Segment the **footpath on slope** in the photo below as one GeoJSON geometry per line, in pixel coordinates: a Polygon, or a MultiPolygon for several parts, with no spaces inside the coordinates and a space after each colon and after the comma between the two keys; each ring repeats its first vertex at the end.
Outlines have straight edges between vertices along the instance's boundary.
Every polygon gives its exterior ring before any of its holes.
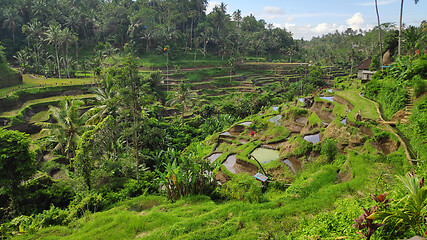
{"type": "Polygon", "coordinates": [[[386,130],[390,132],[397,137],[400,142],[404,148],[405,154],[408,160],[410,165],[413,165],[413,162],[416,162],[417,160],[412,158],[406,144],[400,136],[401,135],[398,135],[390,125],[396,125],[397,123],[397,121],[385,121],[383,118],[378,106],[377,102],[374,101],[370,99],[366,98],[362,95],[362,91],[361,93],[360,91],[359,96],[372,102],[374,105],[376,109],[379,119],[380,119],[379,123],[386,128],[382,130],[386,130]]]}

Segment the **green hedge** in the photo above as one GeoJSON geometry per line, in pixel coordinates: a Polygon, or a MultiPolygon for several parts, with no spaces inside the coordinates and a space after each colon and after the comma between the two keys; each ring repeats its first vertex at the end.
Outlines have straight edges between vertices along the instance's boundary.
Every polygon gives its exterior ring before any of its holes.
{"type": "Polygon", "coordinates": [[[88,92],[88,85],[74,85],[70,86],[62,86],[52,87],[30,88],[15,91],[6,97],[0,99],[0,109],[5,109],[3,110],[11,109],[17,106],[22,102],[37,99],[50,97],[59,95],[63,92],[73,90],[85,90],[85,92],[88,92]]]}
{"type": "Polygon", "coordinates": [[[2,88],[14,86],[22,83],[23,79],[22,80],[22,75],[16,70],[11,68],[5,63],[0,63],[0,88],[2,88]]]}

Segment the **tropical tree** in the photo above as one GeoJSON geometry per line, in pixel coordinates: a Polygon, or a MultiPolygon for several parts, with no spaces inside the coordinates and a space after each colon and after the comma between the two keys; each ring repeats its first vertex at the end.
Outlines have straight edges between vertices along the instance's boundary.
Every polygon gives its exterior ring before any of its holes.
{"type": "Polygon", "coordinates": [[[121,105],[121,117],[125,120],[125,124],[129,121],[127,128],[123,133],[127,139],[132,139],[135,159],[135,167],[137,182],[139,185],[140,154],[139,152],[141,147],[139,143],[140,133],[141,126],[145,116],[142,108],[145,104],[146,95],[143,90],[144,79],[139,75],[136,60],[128,55],[121,68],[111,68],[109,73],[114,81],[115,87],[117,90],[117,103],[121,105]]]}
{"type": "Polygon", "coordinates": [[[55,123],[44,123],[42,124],[44,128],[41,132],[46,132],[50,135],[50,140],[56,144],[55,148],[52,150],[60,152],[63,155],[70,159],[75,158],[75,153],[77,146],[78,141],[83,133],[92,127],[89,125],[85,125],[86,119],[86,115],[80,115],[80,107],[85,103],[81,100],[71,100],[66,98],[60,102],[60,107],[49,106],[49,112],[56,121],[55,123]]]}
{"type": "Polygon", "coordinates": [[[69,64],[71,59],[69,59],[69,46],[78,40],[76,35],[68,28],[64,28],[61,32],[60,37],[60,42],[65,45],[65,55],[63,59],[67,74],[67,77],[70,78],[69,68],[69,64]]]}
{"type": "Polygon", "coordinates": [[[88,111],[88,115],[89,117],[87,121],[88,124],[96,124],[102,121],[102,119],[109,115],[115,116],[118,109],[118,107],[115,101],[117,92],[114,88],[114,84],[112,78],[108,75],[104,75],[104,81],[102,82],[102,86],[94,89],[93,92],[97,101],[98,105],[95,106],[88,111]]]}
{"type": "MultiPolygon", "coordinates": [[[[379,14],[378,9],[377,0],[375,0],[375,4],[377,17],[378,27],[379,42],[380,50],[380,54],[379,52],[380,60],[380,61],[382,65],[382,53],[383,55],[382,48],[382,44],[381,31],[381,27],[379,14]]],[[[403,3],[403,0],[402,1],[403,3]]]]}
{"type": "Polygon", "coordinates": [[[415,48],[417,47],[418,41],[422,36],[423,35],[416,27],[412,26],[409,27],[409,28],[405,30],[404,35],[405,33],[405,43],[409,51],[410,56],[415,54],[415,48]]]}
{"type": "Polygon", "coordinates": [[[22,32],[27,35],[28,48],[29,47],[31,47],[30,42],[34,41],[35,43],[33,46],[37,70],[38,69],[40,68],[42,45],[41,41],[42,39],[43,29],[42,25],[39,21],[33,20],[32,22],[27,25],[23,25],[22,28],[22,32]]]}
{"type": "Polygon", "coordinates": [[[15,32],[17,28],[21,25],[22,21],[21,17],[20,16],[17,11],[14,11],[14,9],[8,9],[8,10],[4,12],[4,18],[5,18],[3,22],[4,27],[5,27],[9,28],[12,32],[12,40],[15,41],[15,32]]]}
{"type": "MultiPolygon", "coordinates": [[[[401,53],[401,44],[402,30],[403,26],[402,23],[403,7],[404,0],[401,0],[400,17],[399,31],[398,42],[398,54],[400,57],[401,53]]],[[[414,0],[415,4],[416,4],[420,1],[418,0],[414,0]]]]}
{"type": "Polygon", "coordinates": [[[49,42],[48,43],[53,45],[55,50],[55,54],[57,66],[57,69],[59,78],[61,78],[60,60],[59,57],[59,49],[62,42],[61,29],[59,25],[55,23],[56,24],[51,24],[45,33],[45,41],[49,42]]]}
{"type": "Polygon", "coordinates": [[[17,193],[16,189],[22,181],[29,179],[36,171],[36,163],[35,154],[30,149],[31,140],[29,139],[28,135],[20,132],[1,129],[0,130],[0,188],[11,194],[12,196],[17,193]]]}
{"type": "Polygon", "coordinates": [[[181,109],[181,123],[183,126],[184,122],[184,114],[188,106],[192,105],[192,102],[195,98],[195,94],[190,91],[190,85],[186,83],[182,82],[179,86],[177,90],[174,94],[173,98],[168,101],[168,104],[173,105],[173,106],[180,105],[181,109]]]}

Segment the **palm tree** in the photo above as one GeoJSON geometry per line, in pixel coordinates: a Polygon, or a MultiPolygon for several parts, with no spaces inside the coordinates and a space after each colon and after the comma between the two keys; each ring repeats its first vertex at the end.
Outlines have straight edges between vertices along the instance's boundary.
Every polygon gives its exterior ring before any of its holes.
{"type": "Polygon", "coordinates": [[[49,112],[56,121],[56,123],[43,123],[43,132],[47,132],[51,137],[52,142],[55,142],[56,144],[54,151],[58,151],[65,156],[70,159],[75,157],[75,152],[77,147],[77,143],[83,133],[91,127],[90,125],[85,125],[86,115],[80,115],[79,107],[85,103],[81,100],[71,100],[67,98],[60,102],[60,108],[51,106],[49,108],[49,112]]]}
{"type": "MultiPolygon", "coordinates": [[[[380,61],[382,65],[382,43],[381,32],[380,19],[378,9],[377,0],[375,0],[375,4],[377,17],[378,27],[379,40],[380,52],[380,61]]],[[[402,1],[403,3],[403,0],[402,1]]]]}
{"type": "MultiPolygon", "coordinates": [[[[403,7],[403,4],[404,0],[401,0],[400,17],[399,33],[398,40],[398,54],[400,57],[401,53],[401,43],[402,27],[403,27],[402,24],[403,7]]],[[[415,4],[416,4],[420,1],[418,0],[414,0],[415,4]]]]}
{"type": "Polygon", "coordinates": [[[415,54],[415,48],[417,47],[417,43],[420,38],[422,37],[422,33],[415,27],[414,26],[410,26],[409,28],[405,30],[405,41],[408,49],[411,56],[415,54]]]}
{"type": "Polygon", "coordinates": [[[29,47],[30,47],[30,41],[33,40],[35,41],[34,48],[35,57],[37,69],[41,69],[40,68],[41,43],[40,42],[43,31],[43,30],[41,22],[37,21],[38,20],[34,20],[26,26],[25,24],[22,28],[22,32],[26,34],[29,47]]]}
{"type": "Polygon", "coordinates": [[[8,28],[12,31],[12,40],[15,41],[15,31],[17,27],[21,24],[22,20],[18,13],[18,11],[13,11],[12,9],[8,9],[8,10],[4,12],[4,20],[3,25],[8,28]]]}
{"type": "Polygon", "coordinates": [[[184,114],[188,106],[191,105],[191,101],[195,99],[195,94],[190,91],[190,86],[184,82],[179,85],[178,90],[174,93],[174,97],[168,101],[168,104],[173,105],[180,105],[181,107],[181,123],[183,126],[184,120],[184,114]]]}
{"type": "Polygon", "coordinates": [[[59,78],[61,78],[61,73],[59,55],[59,47],[61,43],[62,38],[61,36],[61,32],[62,32],[60,28],[61,27],[56,24],[51,24],[48,29],[45,33],[46,38],[45,41],[46,41],[50,44],[53,44],[55,49],[55,53],[57,65],[58,75],[59,73],[59,78]]]}
{"type": "Polygon", "coordinates": [[[68,28],[64,28],[61,32],[60,36],[61,40],[61,43],[65,45],[65,54],[64,59],[63,57],[65,67],[67,72],[67,77],[70,78],[69,69],[69,64],[70,60],[68,56],[68,50],[71,44],[73,44],[76,40],[77,42],[77,36],[68,28]]]}
{"type": "Polygon", "coordinates": [[[111,103],[116,95],[116,92],[113,87],[113,83],[112,79],[107,76],[102,83],[105,85],[101,88],[96,88],[94,91],[95,97],[99,105],[92,108],[88,111],[89,118],[86,123],[94,125],[102,121],[106,116],[111,115],[115,115],[115,112],[117,109],[116,105],[111,103]]]}

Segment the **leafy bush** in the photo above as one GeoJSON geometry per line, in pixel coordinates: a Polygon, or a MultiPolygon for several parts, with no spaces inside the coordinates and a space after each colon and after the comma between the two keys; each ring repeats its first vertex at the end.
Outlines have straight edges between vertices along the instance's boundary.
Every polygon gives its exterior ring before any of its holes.
{"type": "Polygon", "coordinates": [[[36,215],[36,218],[41,220],[42,221],[42,225],[46,227],[48,226],[57,225],[63,225],[67,223],[68,222],[67,217],[69,215],[69,211],[67,210],[56,207],[53,205],[51,205],[50,209],[45,210],[41,213],[36,215]]]}
{"type": "Polygon", "coordinates": [[[193,144],[183,153],[172,150],[165,152],[165,172],[157,171],[160,176],[160,182],[163,186],[167,194],[169,199],[176,200],[183,196],[195,194],[212,194],[212,193],[216,186],[216,181],[214,177],[218,171],[218,167],[214,162],[213,164],[201,158],[205,154],[204,151],[205,147],[200,144],[193,144]]]}
{"type": "Polygon", "coordinates": [[[327,138],[329,139],[324,140],[322,144],[321,150],[321,154],[327,157],[328,162],[332,162],[335,158],[335,157],[338,152],[338,150],[336,146],[337,142],[336,140],[327,138]]]}
{"type": "Polygon", "coordinates": [[[28,215],[33,214],[39,213],[50,208],[52,204],[57,207],[64,208],[68,206],[72,199],[74,194],[70,186],[68,183],[59,181],[53,181],[51,177],[46,174],[42,175],[29,181],[18,188],[20,193],[13,202],[14,209],[19,213],[28,215]]]}
{"type": "Polygon", "coordinates": [[[229,181],[225,184],[217,189],[220,195],[228,199],[236,199],[241,201],[253,203],[256,202],[263,202],[262,184],[258,181],[252,176],[247,173],[242,173],[244,174],[239,174],[234,176],[231,181],[229,181]]]}
{"type": "Polygon", "coordinates": [[[6,240],[7,239],[15,235],[26,233],[32,234],[40,230],[43,224],[43,220],[37,217],[22,215],[13,219],[9,222],[1,225],[0,230],[1,235],[0,236],[2,240],[4,236],[6,240]]]}
{"type": "Polygon", "coordinates": [[[101,194],[93,192],[87,192],[83,193],[77,194],[73,201],[70,203],[69,208],[69,215],[67,216],[67,220],[71,220],[74,219],[79,218],[90,212],[94,213],[98,211],[103,209],[107,204],[106,204],[105,200],[101,194]]]}

